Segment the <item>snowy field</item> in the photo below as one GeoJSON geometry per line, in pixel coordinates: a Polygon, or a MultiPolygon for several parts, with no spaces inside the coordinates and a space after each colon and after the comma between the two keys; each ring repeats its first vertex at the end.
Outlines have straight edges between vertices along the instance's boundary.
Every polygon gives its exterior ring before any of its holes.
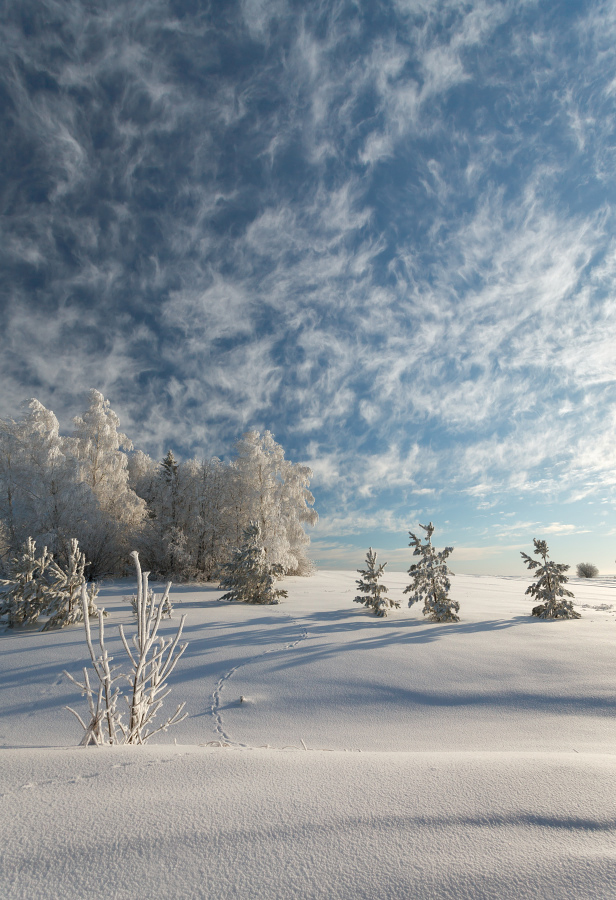
{"type": "MultiPolygon", "coordinates": [[[[217,602],[221,592],[209,587],[178,586],[171,590],[177,613],[163,631],[171,633],[185,612],[188,647],[171,679],[172,692],[164,709],[186,700],[189,718],[145,747],[78,748],[82,729],[64,705],[85,711],[85,701],[61,672],[79,675],[88,658],[81,625],[50,634],[34,630],[0,634],[1,898],[218,898],[423,898],[547,898],[616,898],[616,579],[570,580],[581,620],[543,621],[530,618],[529,577],[455,576],[452,593],[460,605],[460,624],[432,625],[401,595],[409,576],[390,572],[385,580],[403,608],[381,621],[354,602],[356,572],[323,572],[284,581],[290,597],[274,608],[217,602]]],[[[98,600],[109,612],[105,631],[117,662],[123,659],[116,624],[133,625],[127,596],[135,589],[131,580],[104,584],[98,600]]]]}

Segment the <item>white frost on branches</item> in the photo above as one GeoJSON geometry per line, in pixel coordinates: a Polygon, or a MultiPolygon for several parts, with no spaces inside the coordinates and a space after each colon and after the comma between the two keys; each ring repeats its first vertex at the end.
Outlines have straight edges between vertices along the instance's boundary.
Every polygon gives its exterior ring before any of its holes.
{"type": "Polygon", "coordinates": [[[362,603],[368,608],[373,610],[378,617],[385,617],[391,608],[400,608],[400,602],[383,596],[388,590],[385,585],[379,584],[379,580],[382,576],[387,563],[377,564],[377,553],[370,547],[367,553],[365,570],[357,570],[362,577],[355,582],[362,593],[354,598],[354,602],[362,603]]]}
{"type": "Polygon", "coordinates": [[[522,551],[521,555],[528,568],[536,574],[537,580],[527,588],[526,593],[543,602],[532,609],[532,615],[544,619],[564,618],[571,619],[580,618],[581,614],[574,610],[572,602],[567,598],[575,595],[563,586],[568,581],[568,577],[563,573],[569,569],[569,565],[556,563],[548,559],[548,547],[546,541],[533,539],[535,547],[533,552],[541,557],[541,561],[533,559],[522,551]]]}
{"type": "Polygon", "coordinates": [[[278,604],[280,597],[287,597],[287,591],[274,588],[275,579],[284,573],[279,565],[270,565],[267,560],[267,552],[264,546],[259,522],[253,521],[244,529],[242,546],[234,552],[232,560],[223,567],[224,575],[220,581],[220,587],[228,591],[220,600],[239,601],[257,604],[278,604]]]}
{"type": "MultiPolygon", "coordinates": [[[[35,624],[41,615],[50,617],[41,630],[73,624],[82,620],[82,606],[80,598],[86,560],[75,538],[69,542],[67,566],[65,570],[55,559],[46,546],[37,557],[36,542],[29,537],[23,550],[11,560],[8,579],[0,579],[0,584],[9,585],[0,604],[0,615],[7,615],[8,627],[35,624]]],[[[90,616],[97,615],[95,600],[98,590],[93,583],[87,590],[88,611],[90,616]]]]}
{"type": "Polygon", "coordinates": [[[459,603],[448,597],[451,584],[448,576],[455,574],[449,570],[446,561],[453,551],[454,547],[446,547],[441,551],[437,552],[432,545],[431,539],[435,526],[430,522],[428,526],[419,525],[425,531],[427,536],[424,542],[413,533],[409,531],[410,541],[409,546],[415,547],[413,555],[422,557],[418,563],[411,565],[408,573],[413,577],[412,583],[405,588],[404,593],[410,593],[409,608],[416,602],[424,601],[423,614],[427,616],[434,622],[459,622],[459,603]]]}
{"type": "MultiPolygon", "coordinates": [[[[149,738],[186,718],[183,702],[162,725],[152,727],[153,721],[170,691],[166,681],[186,648],[186,643],[179,644],[185,620],[183,615],[175,637],[166,639],[157,635],[170,589],[170,582],[158,604],[147,604],[148,590],[148,572],[142,572],[137,552],[132,552],[132,557],[136,567],[138,582],[137,607],[137,632],[128,643],[123,626],[119,626],[120,636],[130,664],[128,674],[119,671],[119,666],[112,666],[113,659],[105,648],[103,613],[99,610],[99,654],[95,653],[88,617],[84,618],[87,645],[98,684],[97,688],[91,685],[88,671],[85,667],[83,683],[65,671],[66,676],[87,696],[90,718],[87,724],[74,709],[67,707],[77,718],[84,729],[81,745],[98,744],[145,744],[149,738]],[[128,723],[123,722],[122,698],[128,706],[128,723]],[[129,695],[123,694],[119,685],[126,682],[130,685],[129,695]]],[[[82,586],[82,603],[85,611],[87,602],[85,582],[82,586]]]]}

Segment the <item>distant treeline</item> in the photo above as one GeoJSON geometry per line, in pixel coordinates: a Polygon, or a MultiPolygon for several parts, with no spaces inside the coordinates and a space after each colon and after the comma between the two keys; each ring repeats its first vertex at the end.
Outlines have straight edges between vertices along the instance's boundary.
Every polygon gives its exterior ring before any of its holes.
{"type": "Polygon", "coordinates": [[[136,449],[119,428],[119,419],[101,393],[91,389],[87,411],[75,418],[72,435],[60,435],[57,417],[34,398],[27,403],[22,420],[0,420],[0,558],[4,564],[31,537],[63,560],[71,539],[76,537],[87,558],[89,578],[124,573],[129,565],[129,552],[138,549],[144,568],[163,578],[210,580],[230,558],[250,522],[259,522],[269,562],[289,574],[310,574],[311,563],[307,555],[309,540],[304,527],[317,521],[309,486],[312,473],[309,467],[289,462],[270,432],[249,431],[235,444],[235,458],[226,464],[218,458],[177,462],[171,450],[161,462],[136,449]]]}

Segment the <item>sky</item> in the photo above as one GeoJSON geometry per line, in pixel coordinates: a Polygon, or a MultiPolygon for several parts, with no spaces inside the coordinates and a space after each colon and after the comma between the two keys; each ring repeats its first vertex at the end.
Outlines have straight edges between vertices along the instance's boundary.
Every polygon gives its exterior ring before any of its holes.
{"type": "Polygon", "coordinates": [[[370,544],[397,571],[413,563],[407,533],[432,520],[436,546],[453,545],[452,570],[480,574],[525,574],[519,551],[531,552],[533,537],[547,540],[555,560],[572,564],[591,561],[605,574],[616,570],[616,2],[462,2],[458,0],[301,0],[175,0],[5,0],[0,28],[0,259],[0,417],[18,416],[21,403],[33,396],[55,412],[67,433],[92,387],[104,393],[135,446],[159,458],[171,447],[179,458],[233,455],[233,442],[248,429],[271,430],[291,461],[310,464],[319,523],[311,532],[313,557],[320,567],[357,568],[370,544]]]}

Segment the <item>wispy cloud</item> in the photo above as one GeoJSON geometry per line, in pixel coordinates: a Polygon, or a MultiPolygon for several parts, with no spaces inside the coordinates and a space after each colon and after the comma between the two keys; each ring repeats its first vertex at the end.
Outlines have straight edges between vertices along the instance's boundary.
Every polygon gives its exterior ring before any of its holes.
{"type": "Polygon", "coordinates": [[[502,497],[575,503],[614,491],[616,252],[613,130],[616,15],[610,2],[554,11],[536,3],[401,0],[358,6],[344,0],[296,9],[282,0],[244,0],[202,10],[183,2],[125,0],[113,8],[96,10],[78,0],[21,4],[11,0],[1,29],[0,80],[6,99],[2,122],[8,186],[2,199],[2,337],[0,414],[14,414],[22,398],[35,394],[65,422],[78,411],[83,389],[94,385],[108,395],[136,444],[158,455],[171,445],[181,454],[228,453],[234,438],[247,427],[271,428],[292,458],[310,462],[328,535],[363,520],[390,532],[409,517],[466,503],[467,515],[492,510],[502,497]]]}

